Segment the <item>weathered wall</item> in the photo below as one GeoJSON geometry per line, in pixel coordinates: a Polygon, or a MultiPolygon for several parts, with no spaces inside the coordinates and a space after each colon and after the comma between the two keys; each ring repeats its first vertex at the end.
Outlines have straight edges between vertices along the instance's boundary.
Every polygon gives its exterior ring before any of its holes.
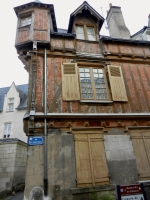
{"type": "MultiPolygon", "coordinates": [[[[76,176],[75,169],[74,150],[74,146],[73,135],[69,134],[68,134],[64,131],[60,132],[60,130],[56,129],[52,130],[49,130],[48,139],[47,144],[48,142],[47,156],[48,154],[48,183],[49,195],[55,197],[59,195],[63,195],[67,194],[68,196],[70,188],[72,188],[76,187],[76,176]]],[[[33,147],[29,147],[28,152],[27,168],[26,175],[25,200],[26,199],[28,199],[30,193],[34,187],[43,187],[43,146],[35,146],[33,147]]]]}
{"type": "Polygon", "coordinates": [[[20,141],[16,140],[17,141],[9,139],[7,143],[6,140],[0,140],[0,191],[6,189],[11,190],[13,186],[17,186],[16,185],[24,182],[25,180],[25,173],[27,154],[27,145],[24,143],[20,141]]]}
{"type": "MultiPolygon", "coordinates": [[[[108,104],[104,104],[98,103],[97,104],[83,103],[82,104],[78,101],[71,101],[67,102],[62,100],[62,85],[61,64],[64,62],[71,62],[71,59],[57,57],[53,58],[48,56],[47,61],[47,86],[48,101],[47,99],[48,112],[76,113],[76,112],[83,113],[134,113],[141,112],[141,113],[150,111],[150,105],[149,101],[150,95],[150,88],[149,84],[150,78],[150,71],[149,64],[135,64],[116,62],[110,62],[110,64],[122,67],[123,75],[128,98],[128,102],[113,102],[108,104]]],[[[36,92],[37,112],[42,112],[42,98],[40,98],[42,93],[43,81],[43,62],[44,62],[42,57],[38,57],[37,75],[36,80],[36,92]]]]}
{"type": "Polygon", "coordinates": [[[135,157],[133,151],[132,141],[130,140],[130,136],[123,133],[124,132],[120,130],[120,131],[112,129],[112,130],[113,131],[108,131],[108,135],[104,135],[104,140],[105,150],[108,167],[110,178],[110,183],[112,184],[125,185],[131,184],[135,184],[138,179],[138,175],[135,157]],[[113,135],[109,135],[109,132],[112,134],[113,135]]]}
{"type": "Polygon", "coordinates": [[[32,23],[23,27],[20,26],[21,20],[21,18],[18,18],[18,24],[16,36],[16,44],[17,44],[21,43],[35,40],[38,41],[49,41],[50,39],[50,24],[51,18],[48,9],[40,8],[33,8],[32,11],[29,7],[28,9],[24,9],[24,10],[19,12],[20,15],[23,19],[24,13],[30,12],[29,13],[29,17],[30,15],[32,19],[32,23]]]}

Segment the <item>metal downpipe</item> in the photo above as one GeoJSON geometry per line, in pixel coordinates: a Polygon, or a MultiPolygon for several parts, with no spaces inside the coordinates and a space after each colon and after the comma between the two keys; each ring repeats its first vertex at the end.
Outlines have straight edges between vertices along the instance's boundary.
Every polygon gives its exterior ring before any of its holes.
{"type": "MultiPolygon", "coordinates": [[[[47,120],[45,117],[44,122],[44,181],[43,179],[44,183],[44,196],[47,196],[48,192],[48,186],[47,171],[47,120]]],[[[44,114],[47,115],[47,54],[46,49],[45,47],[44,56],[44,114]]]]}

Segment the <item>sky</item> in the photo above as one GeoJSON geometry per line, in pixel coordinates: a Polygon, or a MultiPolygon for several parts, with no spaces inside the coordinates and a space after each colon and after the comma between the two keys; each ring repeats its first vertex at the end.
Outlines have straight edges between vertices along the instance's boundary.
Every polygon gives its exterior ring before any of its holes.
{"type": "MultiPolygon", "coordinates": [[[[33,1],[23,0],[9,0],[3,1],[1,3],[0,22],[1,26],[0,36],[1,40],[0,45],[1,45],[0,52],[0,88],[10,86],[14,80],[16,85],[24,84],[28,83],[28,74],[24,67],[23,63],[19,59],[14,45],[15,43],[17,20],[16,14],[13,9],[14,7],[28,3],[33,1]]],[[[106,11],[109,10],[109,3],[112,3],[113,6],[120,6],[123,14],[126,25],[130,31],[131,35],[132,35],[144,27],[148,25],[148,16],[150,13],[150,0],[144,0],[140,1],[134,0],[103,0],[105,1],[97,0],[87,0],[87,2],[105,18],[106,16],[106,11]]],[[[83,0],[45,0],[41,3],[53,4],[54,6],[57,25],[58,28],[62,28],[67,29],[70,15],[77,7],[83,3],[83,0]]],[[[109,35],[109,33],[106,29],[106,24],[105,22],[100,33],[102,35],[109,35]]]]}

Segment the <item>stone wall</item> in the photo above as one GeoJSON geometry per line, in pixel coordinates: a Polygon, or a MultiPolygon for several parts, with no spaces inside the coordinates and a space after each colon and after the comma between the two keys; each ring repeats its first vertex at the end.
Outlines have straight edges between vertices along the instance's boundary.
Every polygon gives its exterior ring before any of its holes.
{"type": "Polygon", "coordinates": [[[25,173],[27,154],[27,145],[23,142],[22,142],[17,139],[2,139],[4,140],[0,140],[0,191],[5,190],[12,190],[12,187],[14,187],[17,185],[24,183],[25,177],[25,173]]]}
{"type": "Polygon", "coordinates": [[[107,162],[110,178],[111,185],[112,184],[122,185],[135,184],[137,180],[138,182],[138,175],[135,157],[133,151],[132,141],[130,140],[130,136],[125,134],[124,135],[119,134],[117,135],[104,135],[104,140],[105,150],[107,162]]]}

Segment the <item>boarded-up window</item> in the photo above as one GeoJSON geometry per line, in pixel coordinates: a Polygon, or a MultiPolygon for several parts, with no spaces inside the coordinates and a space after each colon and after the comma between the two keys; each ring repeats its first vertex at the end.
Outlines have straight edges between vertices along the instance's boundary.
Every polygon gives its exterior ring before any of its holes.
{"type": "Polygon", "coordinates": [[[124,82],[122,73],[121,68],[120,66],[115,66],[109,65],[108,68],[108,72],[110,83],[111,90],[112,94],[112,99],[115,101],[127,101],[127,96],[124,82]]]}
{"type": "Polygon", "coordinates": [[[100,185],[104,185],[109,184],[109,179],[107,166],[106,161],[105,153],[104,149],[103,138],[101,133],[96,133],[93,129],[93,134],[88,131],[74,131],[75,149],[76,163],[77,183],[77,187],[86,187],[100,185]]]}
{"type": "Polygon", "coordinates": [[[140,180],[150,180],[150,130],[133,130],[130,132],[133,145],[135,155],[136,159],[137,166],[139,174],[140,180]]]}
{"type": "Polygon", "coordinates": [[[78,81],[77,64],[75,63],[64,63],[62,66],[62,94],[63,100],[79,100],[80,98],[79,85],[78,81]]]}

